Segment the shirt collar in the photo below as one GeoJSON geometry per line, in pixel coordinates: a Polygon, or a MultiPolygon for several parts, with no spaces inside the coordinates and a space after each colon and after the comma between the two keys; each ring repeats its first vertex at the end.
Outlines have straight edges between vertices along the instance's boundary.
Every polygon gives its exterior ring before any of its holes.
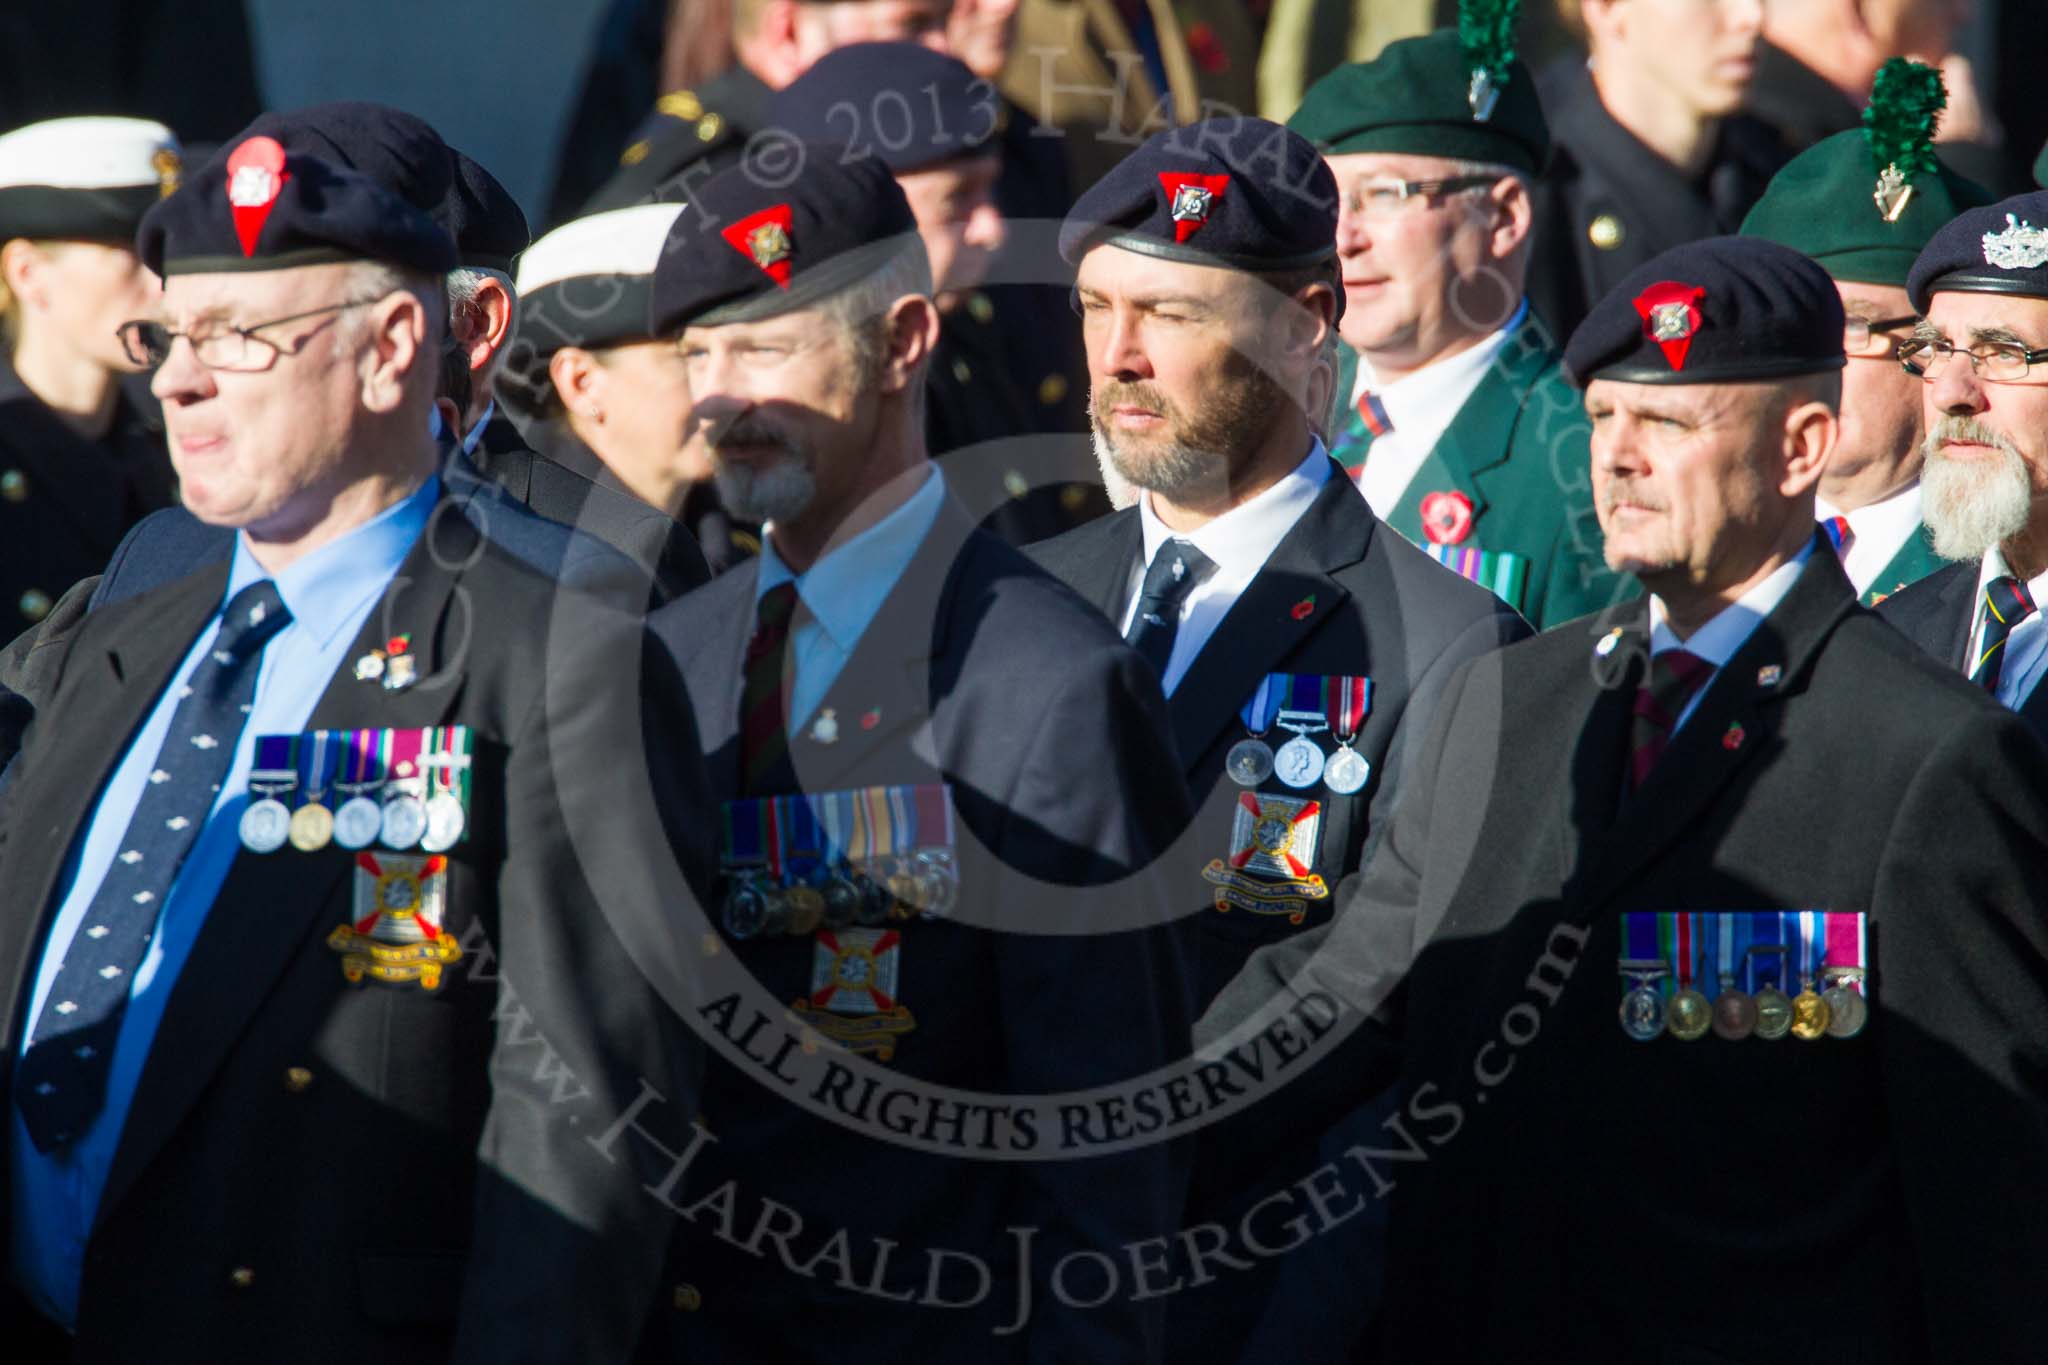
{"type": "Polygon", "coordinates": [[[1816,518],[1823,522],[1837,515],[1846,517],[1854,534],[1861,538],[1883,538],[1894,532],[1902,538],[1905,532],[1920,523],[1922,515],[1922,490],[1919,481],[1915,480],[1887,497],[1849,512],[1841,512],[1823,499],[1816,497],[1816,518]]]}
{"type": "Polygon", "coordinates": [[[1149,492],[1139,498],[1145,564],[1149,564],[1162,544],[1174,537],[1189,542],[1220,567],[1256,570],[1262,566],[1295,523],[1317,497],[1330,476],[1330,459],[1321,439],[1312,437],[1310,450],[1300,464],[1269,488],[1187,535],[1178,535],[1156,517],[1149,492]]]}
{"type": "Polygon", "coordinates": [[[1372,389],[1381,400],[1393,429],[1445,422],[1441,400],[1446,393],[1458,399],[1450,408],[1453,413],[1491,366],[1511,336],[1527,318],[1529,307],[1526,296],[1502,328],[1465,350],[1427,365],[1381,387],[1377,387],[1369,359],[1360,353],[1351,399],[1353,407],[1366,389],[1372,389]]]}
{"type": "Polygon", "coordinates": [[[291,626],[306,630],[320,647],[328,644],[338,629],[358,619],[366,603],[382,593],[423,531],[441,490],[438,475],[433,475],[412,494],[337,539],[305,555],[273,576],[254,559],[245,533],[238,533],[225,601],[231,600],[242,588],[271,577],[291,616],[291,626]]]}
{"type": "Polygon", "coordinates": [[[775,552],[771,536],[764,530],[756,584],[755,600],[782,582],[795,581],[803,606],[838,647],[849,651],[860,638],[912,560],[943,505],[946,487],[936,468],[930,468],[923,483],[903,503],[869,527],[829,551],[801,575],[794,573],[775,552]]]}
{"type": "MultiPolygon", "coordinates": [[[[2012,572],[1999,546],[1994,546],[1985,553],[1981,564],[1977,588],[1976,605],[1972,608],[1976,616],[1981,616],[1985,590],[1993,579],[2003,576],[2010,576],[2012,572]]],[[[2048,570],[2028,582],[2029,593],[2037,604],[2048,602],[2048,570]]]]}
{"type": "Polygon", "coordinates": [[[495,413],[495,399],[492,398],[477,420],[462,439],[461,446],[464,454],[473,456],[483,437],[485,431],[495,413]]]}
{"type": "Polygon", "coordinates": [[[1681,640],[1669,625],[1667,612],[1660,598],[1652,594],[1650,606],[1652,654],[1681,648],[1718,668],[1725,666],[1758,626],[1788,594],[1812,554],[1813,543],[1810,539],[1799,553],[1714,616],[1689,637],[1681,640]]]}

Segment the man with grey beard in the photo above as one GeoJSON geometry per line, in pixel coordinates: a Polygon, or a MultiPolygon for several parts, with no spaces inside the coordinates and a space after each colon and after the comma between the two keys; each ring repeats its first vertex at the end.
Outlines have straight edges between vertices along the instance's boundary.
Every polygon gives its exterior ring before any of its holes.
{"type": "Polygon", "coordinates": [[[2048,665],[2048,628],[2038,608],[2048,594],[2048,348],[2048,193],[2034,192],[1962,214],[1935,236],[1917,259],[1908,285],[1913,305],[1924,316],[1912,340],[1901,349],[1902,364],[1922,379],[1927,435],[1922,482],[1925,520],[1938,555],[1957,562],[1883,602],[1879,613],[1923,648],[1963,672],[2048,737],[2048,690],[2037,686],[2048,665]]]}
{"type": "MultiPolygon", "coordinates": [[[[1182,766],[1198,807],[1196,836],[1183,841],[1184,938],[1200,1001],[1205,1005],[1257,948],[1329,922],[1337,883],[1355,872],[1393,807],[1445,680],[1464,661],[1529,633],[1521,617],[1492,593],[1440,565],[1381,522],[1312,429],[1328,408],[1326,341],[1346,303],[1335,272],[1337,193],[1332,171],[1308,141],[1278,125],[1250,118],[1211,120],[1154,137],[1083,196],[1062,226],[1060,250],[1077,268],[1076,291],[1090,373],[1092,433],[1105,471],[1137,491],[1134,505],[1032,549],[1032,554],[1098,607],[1160,674],[1182,766]]],[[[1245,1272],[1199,1279],[1176,1299],[1167,1340],[1175,1359],[1323,1358],[1347,1334],[1339,1320],[1366,1295],[1322,1294],[1326,1312],[1286,1306],[1311,1278],[1353,1276],[1376,1262],[1376,1221],[1361,1218],[1285,1261],[1240,1256],[1245,1272]]],[[[1237,1169],[1232,1140],[1199,1143],[1190,1221],[1239,1226],[1247,1210],[1317,1166],[1319,1141],[1342,1141],[1344,1129],[1292,1132],[1277,1155],[1237,1169]]]]}

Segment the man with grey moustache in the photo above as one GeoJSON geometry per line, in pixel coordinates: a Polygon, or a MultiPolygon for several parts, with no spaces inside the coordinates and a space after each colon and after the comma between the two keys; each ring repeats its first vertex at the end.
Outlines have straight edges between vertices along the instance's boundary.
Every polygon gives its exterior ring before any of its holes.
{"type": "Polygon", "coordinates": [[[1879,614],[1930,653],[1957,667],[2048,738],[2048,690],[2037,686],[2048,667],[2048,626],[2038,608],[2048,597],[2048,347],[2048,193],[2034,192],[1961,214],[1933,238],[1917,260],[1908,283],[1911,302],[1924,319],[1901,352],[1902,364],[1921,377],[1927,430],[1922,512],[1937,553],[1955,563],[1881,603],[1879,614]]]}

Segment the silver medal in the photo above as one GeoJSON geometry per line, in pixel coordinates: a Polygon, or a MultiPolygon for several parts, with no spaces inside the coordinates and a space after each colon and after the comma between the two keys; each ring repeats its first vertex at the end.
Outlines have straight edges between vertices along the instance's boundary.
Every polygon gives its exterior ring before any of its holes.
{"type": "Polygon", "coordinates": [[[1370,763],[1347,744],[1328,758],[1323,777],[1324,782],[1333,793],[1347,796],[1360,792],[1370,776],[1370,763]]]}
{"type": "Polygon", "coordinates": [[[395,850],[404,850],[416,847],[426,830],[428,821],[424,802],[414,796],[400,795],[386,801],[383,805],[381,819],[381,843],[386,847],[395,850]]]}
{"type": "Polygon", "coordinates": [[[1647,984],[1639,984],[1624,995],[1620,1008],[1620,1023],[1629,1037],[1640,1042],[1652,1041],[1664,1032],[1666,1025],[1666,1008],[1662,996],[1654,987],[1647,984]]]}
{"type": "Polygon", "coordinates": [[[349,799],[335,811],[332,838],[335,843],[346,849],[361,850],[376,842],[381,832],[383,816],[379,805],[372,799],[359,795],[349,799]]]}
{"type": "Polygon", "coordinates": [[[1279,749],[1274,759],[1274,772],[1283,783],[1298,789],[1306,789],[1314,786],[1322,779],[1325,768],[1325,759],[1321,749],[1313,740],[1298,734],[1279,749]]]}
{"type": "Polygon", "coordinates": [[[436,793],[425,805],[425,829],[419,845],[425,850],[434,853],[444,852],[453,847],[461,838],[466,827],[466,816],[460,799],[451,792],[444,790],[436,793]]]}
{"type": "Polygon", "coordinates": [[[289,836],[291,815],[287,807],[275,798],[267,797],[247,805],[239,822],[240,841],[251,851],[261,854],[274,852],[283,846],[289,836]]]}
{"type": "Polygon", "coordinates": [[[1239,742],[1229,750],[1226,759],[1226,772],[1235,783],[1246,788],[1256,787],[1272,776],[1274,769],[1274,754],[1264,742],[1255,738],[1248,738],[1239,742]]]}

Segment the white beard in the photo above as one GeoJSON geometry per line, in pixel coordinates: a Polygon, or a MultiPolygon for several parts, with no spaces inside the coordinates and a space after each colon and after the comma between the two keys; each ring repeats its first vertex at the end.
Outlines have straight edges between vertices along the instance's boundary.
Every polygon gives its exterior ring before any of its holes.
{"type": "Polygon", "coordinates": [[[1931,535],[1936,554],[1954,561],[1979,561],[1990,550],[2024,531],[2031,513],[2032,491],[2027,463],[2009,438],[1962,418],[1944,417],[1927,438],[1922,476],[1923,519],[1931,535]],[[1941,441],[1960,438],[1990,443],[1998,453],[1994,457],[1963,461],[1947,456],[1941,441]]]}

